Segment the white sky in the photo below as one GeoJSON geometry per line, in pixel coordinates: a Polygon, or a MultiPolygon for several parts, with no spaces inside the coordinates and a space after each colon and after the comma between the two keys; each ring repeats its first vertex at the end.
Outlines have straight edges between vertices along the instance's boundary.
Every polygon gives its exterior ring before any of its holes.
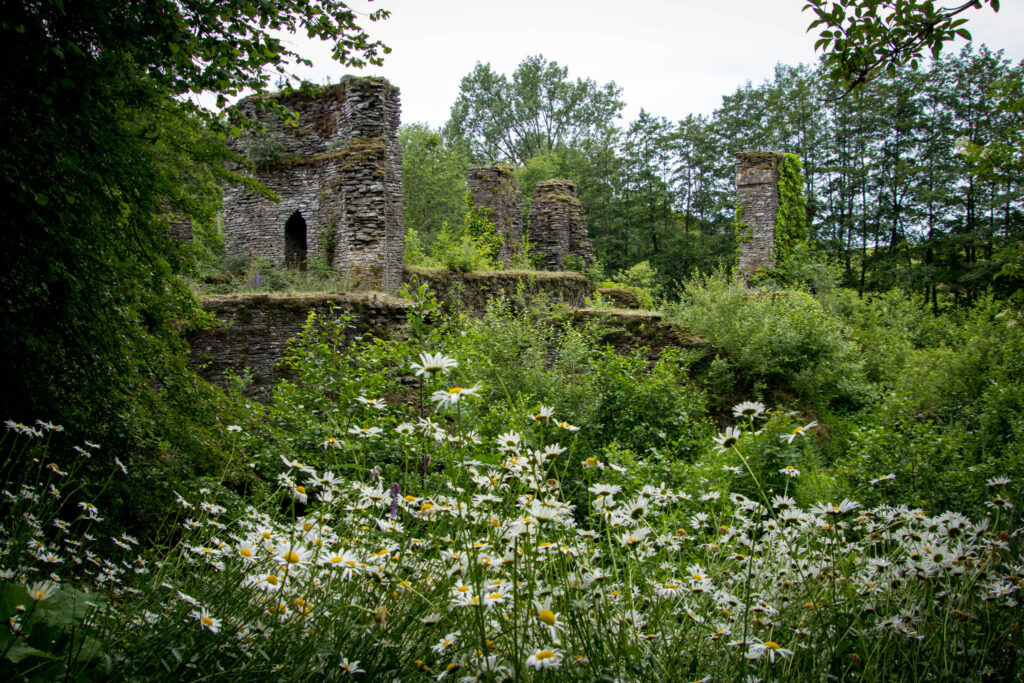
{"type": "MultiPolygon", "coordinates": [[[[612,80],[623,89],[622,98],[626,103],[625,120],[633,120],[641,109],[676,121],[691,113],[709,114],[721,104],[721,99],[749,80],[756,84],[772,76],[775,64],[813,63],[815,34],[805,33],[812,16],[801,12],[805,0],[619,0],[518,0],[498,3],[491,0],[350,0],[349,6],[364,13],[379,8],[391,10],[391,18],[381,22],[361,21],[370,35],[393,48],[382,67],[368,67],[359,74],[385,76],[402,91],[402,123],[423,122],[435,127],[445,124],[463,78],[480,61],[509,76],[526,56],[538,54],[569,68],[569,78],[588,77],[602,84],[612,80]]],[[[1024,0],[1003,0],[999,14],[986,7],[965,13],[976,43],[1004,50],[1006,58],[1024,60],[1024,0]]],[[[298,73],[317,83],[336,82],[346,73],[358,73],[331,62],[327,46],[291,36],[288,41],[303,55],[314,61],[315,67],[298,73]]],[[[945,50],[958,50],[963,40],[945,50]]]]}

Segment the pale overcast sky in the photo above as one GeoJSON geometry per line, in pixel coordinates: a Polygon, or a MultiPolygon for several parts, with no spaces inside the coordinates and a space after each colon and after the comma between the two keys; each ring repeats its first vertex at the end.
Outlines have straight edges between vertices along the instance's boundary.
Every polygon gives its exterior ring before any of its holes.
{"type": "MultiPolygon", "coordinates": [[[[612,80],[623,89],[622,98],[627,104],[624,120],[633,120],[641,108],[676,121],[691,113],[711,114],[725,96],[749,80],[756,84],[772,76],[775,64],[813,63],[815,34],[805,33],[812,16],[801,12],[805,0],[648,0],[638,3],[604,0],[518,0],[502,3],[485,0],[350,0],[349,6],[364,13],[380,7],[391,11],[391,18],[381,22],[362,21],[369,34],[393,48],[382,67],[368,67],[361,74],[384,76],[401,89],[404,123],[421,122],[436,127],[445,124],[463,78],[478,62],[489,63],[496,71],[510,75],[526,56],[538,54],[569,68],[569,77],[588,77],[602,84],[612,80]]],[[[965,12],[975,43],[1005,50],[1005,56],[1016,61],[1024,58],[1024,0],[1004,0],[998,14],[987,8],[965,12]]],[[[335,82],[350,71],[331,61],[327,47],[290,36],[295,48],[315,62],[314,70],[301,72],[310,80],[335,82]]]]}

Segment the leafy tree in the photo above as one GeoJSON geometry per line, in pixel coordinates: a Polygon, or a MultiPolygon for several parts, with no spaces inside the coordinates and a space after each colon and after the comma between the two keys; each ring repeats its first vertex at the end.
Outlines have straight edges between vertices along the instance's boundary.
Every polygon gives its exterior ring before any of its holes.
{"type": "Polygon", "coordinates": [[[616,231],[606,237],[607,249],[611,254],[613,244],[616,258],[608,259],[610,267],[625,268],[640,261],[652,259],[656,267],[660,267],[659,257],[667,248],[667,242],[674,231],[676,219],[672,195],[669,191],[669,178],[671,171],[671,157],[667,143],[673,131],[672,126],[666,119],[652,116],[642,109],[638,119],[632,123],[625,133],[621,148],[622,170],[619,178],[616,231]]]}
{"type": "Polygon", "coordinates": [[[503,160],[520,166],[532,157],[557,151],[560,146],[575,147],[591,138],[599,138],[611,128],[625,104],[619,99],[622,90],[612,82],[600,86],[591,79],[568,80],[568,68],[537,55],[526,58],[517,68],[510,79],[493,71],[489,64],[477,64],[473,71],[462,79],[459,96],[453,105],[445,133],[449,139],[468,141],[473,161],[481,164],[503,160]]]}
{"type": "Polygon", "coordinates": [[[820,28],[816,48],[824,51],[824,63],[831,77],[848,89],[860,86],[882,73],[894,76],[898,66],[908,64],[916,71],[923,53],[928,53],[937,58],[944,45],[959,36],[970,39],[970,33],[964,26],[968,20],[960,15],[969,10],[987,4],[998,12],[1000,0],[972,0],[948,9],[929,0],[807,0],[804,10],[810,10],[815,17],[808,29],[820,28]]]}
{"type": "Polygon", "coordinates": [[[162,0],[91,2],[83,0],[44,0],[5,5],[0,34],[10,56],[0,78],[3,138],[0,144],[0,189],[4,248],[0,252],[0,411],[19,420],[50,419],[141,458],[159,448],[165,462],[216,437],[204,428],[217,417],[201,414],[202,402],[213,399],[185,368],[183,331],[202,319],[197,305],[176,276],[192,267],[190,248],[171,237],[170,224],[180,217],[209,221],[219,199],[219,181],[232,180],[222,164],[230,155],[223,141],[230,124],[195,103],[198,96],[212,93],[220,103],[246,89],[263,90],[274,73],[301,59],[275,36],[278,31],[298,31],[335,42],[334,57],[346,65],[377,61],[386,48],[368,38],[344,3],[323,1],[273,0],[266,2],[178,3],[162,0]]]}
{"type": "Polygon", "coordinates": [[[399,137],[403,152],[403,211],[405,226],[425,236],[436,235],[444,221],[454,225],[461,221],[465,209],[463,200],[466,190],[466,173],[469,165],[464,151],[444,141],[439,132],[421,124],[410,124],[400,127],[399,137]]]}

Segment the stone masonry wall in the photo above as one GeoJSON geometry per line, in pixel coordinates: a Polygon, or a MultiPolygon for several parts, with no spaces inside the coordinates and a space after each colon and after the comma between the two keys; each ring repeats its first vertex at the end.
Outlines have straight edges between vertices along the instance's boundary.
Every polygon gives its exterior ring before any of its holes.
{"type": "Polygon", "coordinates": [[[519,250],[523,236],[522,199],[517,182],[511,171],[505,168],[493,167],[470,168],[467,175],[467,186],[475,205],[490,210],[490,218],[503,242],[498,254],[499,261],[507,267],[519,250]]]}
{"type": "Polygon", "coordinates": [[[423,283],[436,293],[437,297],[449,310],[454,306],[474,312],[483,311],[489,299],[507,297],[514,306],[537,303],[542,300],[552,304],[560,303],[575,309],[583,306],[586,299],[593,296],[594,291],[592,282],[578,273],[564,272],[528,272],[507,270],[488,272],[455,272],[445,269],[435,269],[406,267],[406,281],[414,288],[423,283]]]}
{"type": "Polygon", "coordinates": [[[232,141],[232,146],[258,163],[254,176],[280,197],[278,203],[236,187],[225,187],[223,204],[225,248],[228,253],[247,253],[264,257],[279,265],[285,265],[285,225],[297,211],[305,223],[305,260],[326,259],[342,272],[387,291],[395,291],[401,282],[404,253],[401,186],[402,157],[397,135],[400,119],[399,91],[385,80],[347,76],[339,83],[315,94],[291,93],[249,98],[237,105],[243,113],[262,122],[268,130],[261,134],[247,134],[232,141]],[[298,114],[298,126],[286,126],[275,112],[259,105],[271,97],[298,114]]]}
{"type": "Polygon", "coordinates": [[[780,171],[784,155],[778,152],[762,151],[747,151],[736,156],[737,182],[737,205],[739,212],[739,220],[745,225],[740,231],[738,240],[739,262],[739,274],[746,277],[761,269],[774,267],[774,244],[776,220],[779,206],[778,184],[780,171]]]}
{"type": "Polygon", "coordinates": [[[300,332],[311,310],[322,316],[351,315],[350,338],[367,332],[386,339],[406,322],[407,302],[383,295],[329,294],[283,295],[248,294],[205,297],[202,301],[203,308],[213,314],[224,326],[195,333],[189,339],[191,350],[190,366],[211,383],[225,384],[224,372],[231,369],[240,374],[248,367],[252,381],[245,393],[261,401],[269,402],[273,386],[288,375],[278,364],[285,354],[287,341],[300,332]]]}
{"type": "Polygon", "coordinates": [[[541,268],[548,270],[562,270],[565,266],[565,258],[571,255],[584,262],[593,259],[593,247],[587,233],[584,211],[575,194],[575,183],[567,180],[549,180],[538,183],[535,190],[529,217],[529,235],[533,253],[540,257],[541,268]]]}

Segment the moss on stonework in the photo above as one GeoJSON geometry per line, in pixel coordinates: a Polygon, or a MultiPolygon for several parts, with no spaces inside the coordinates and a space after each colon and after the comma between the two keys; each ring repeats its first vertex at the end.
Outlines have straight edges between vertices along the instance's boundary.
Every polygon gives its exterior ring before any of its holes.
{"type": "Polygon", "coordinates": [[[278,167],[291,167],[311,165],[334,160],[341,160],[347,163],[358,161],[379,159],[386,154],[386,138],[382,136],[373,137],[357,138],[331,151],[307,157],[296,156],[283,159],[277,163],[278,167]]]}
{"type": "Polygon", "coordinates": [[[743,161],[745,169],[750,170],[764,170],[777,168],[780,164],[784,155],[778,151],[751,151],[740,153],[739,158],[743,161]]]}
{"type": "Polygon", "coordinates": [[[275,101],[287,107],[292,108],[304,105],[316,100],[333,100],[342,104],[346,99],[346,92],[352,85],[367,95],[381,88],[385,93],[390,94],[397,89],[386,79],[378,77],[360,77],[348,75],[342,78],[341,82],[333,85],[321,86],[310,84],[305,84],[297,89],[289,88],[281,91],[270,93],[263,93],[256,97],[265,101],[275,101]]]}

